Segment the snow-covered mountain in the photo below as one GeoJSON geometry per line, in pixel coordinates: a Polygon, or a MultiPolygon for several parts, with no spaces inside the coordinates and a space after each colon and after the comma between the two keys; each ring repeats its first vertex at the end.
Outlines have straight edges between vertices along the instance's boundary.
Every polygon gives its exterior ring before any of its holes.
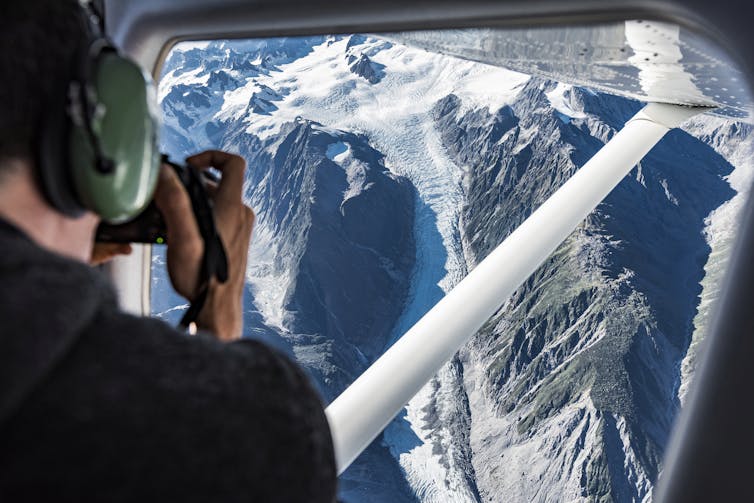
{"type": "MultiPolygon", "coordinates": [[[[606,142],[639,107],[639,103],[360,35],[184,44],[170,54],[159,89],[164,113],[163,148],[176,159],[209,146],[240,152],[250,163],[244,194],[259,216],[247,272],[246,335],[263,338],[298,359],[310,372],[327,402],[333,399],[606,142]]],[[[693,373],[695,357],[726,263],[743,197],[752,177],[750,125],[703,116],[670,133],[414,399],[340,479],[342,501],[640,501],[650,499],[672,423],[693,373]]],[[[183,303],[171,293],[162,268],[154,267],[153,310],[172,320],[183,303]]]]}

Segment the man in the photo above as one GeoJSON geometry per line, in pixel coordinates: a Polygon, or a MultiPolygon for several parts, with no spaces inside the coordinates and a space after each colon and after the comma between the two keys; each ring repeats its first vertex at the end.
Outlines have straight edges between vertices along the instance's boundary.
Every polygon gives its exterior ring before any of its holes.
{"type": "MultiPolygon", "coordinates": [[[[256,341],[240,341],[242,313],[241,300],[253,214],[241,201],[245,162],[238,156],[216,151],[205,152],[188,159],[196,168],[216,167],[224,175],[213,193],[218,231],[228,256],[229,278],[226,283],[210,282],[206,303],[196,318],[200,336],[183,335],[161,321],[127,315],[118,308],[112,286],[89,262],[99,217],[90,211],[74,219],[54,209],[40,189],[37,169],[39,128],[44,123],[51,97],[67,86],[75,48],[87,34],[82,32],[78,2],[25,0],[0,7],[0,66],[4,77],[0,89],[0,393],[0,501],[333,501],[335,489],[335,470],[330,434],[320,400],[299,367],[256,341]]],[[[168,227],[168,268],[175,290],[191,300],[196,294],[203,246],[186,191],[170,168],[162,167],[155,199],[168,227]]]]}

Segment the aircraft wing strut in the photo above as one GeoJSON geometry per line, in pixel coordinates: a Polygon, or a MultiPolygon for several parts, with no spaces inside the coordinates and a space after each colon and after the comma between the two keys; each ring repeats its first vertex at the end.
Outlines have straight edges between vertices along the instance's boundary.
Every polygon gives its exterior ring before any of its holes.
{"type": "Polygon", "coordinates": [[[334,441],[337,465],[340,474],[368,446],[406,404],[432,377],[483,325],[519,287],[597,206],[667,132],[695,114],[705,112],[708,108],[651,103],[634,116],[614,137],[491,253],[370,367],[326,409],[334,441]]]}

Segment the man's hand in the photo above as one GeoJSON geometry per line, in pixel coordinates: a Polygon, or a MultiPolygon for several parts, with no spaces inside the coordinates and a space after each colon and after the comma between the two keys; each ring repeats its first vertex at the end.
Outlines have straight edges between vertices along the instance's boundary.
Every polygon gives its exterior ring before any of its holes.
{"type": "MultiPolygon", "coordinates": [[[[210,331],[222,340],[232,340],[240,337],[242,328],[242,301],[248,249],[255,217],[253,211],[242,203],[242,193],[246,161],[239,156],[219,151],[207,151],[188,158],[186,162],[198,169],[216,168],[223,173],[222,179],[218,185],[208,187],[214,206],[215,222],[228,259],[228,280],[221,285],[213,278],[210,283],[206,301],[197,319],[198,328],[210,331]]],[[[189,300],[193,300],[199,287],[198,283],[204,246],[193,212],[188,194],[172,168],[163,164],[155,197],[155,201],[166,222],[168,247],[167,253],[168,271],[175,290],[189,300]]]]}
{"type": "Polygon", "coordinates": [[[108,262],[119,255],[128,255],[132,253],[132,247],[130,244],[118,243],[109,243],[95,242],[92,251],[89,263],[93,266],[97,266],[108,262]]]}

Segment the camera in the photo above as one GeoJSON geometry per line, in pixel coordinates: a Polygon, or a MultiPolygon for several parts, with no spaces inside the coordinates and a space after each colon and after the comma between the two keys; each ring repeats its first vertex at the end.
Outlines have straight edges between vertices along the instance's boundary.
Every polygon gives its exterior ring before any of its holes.
{"type": "MultiPolygon", "coordinates": [[[[130,221],[122,224],[113,225],[102,222],[97,228],[95,242],[167,244],[167,231],[164,219],[153,200],[140,214],[130,221]]],[[[205,224],[214,225],[211,201],[207,192],[207,185],[211,183],[217,184],[220,178],[210,171],[200,171],[189,165],[181,165],[170,161],[167,156],[163,154],[162,163],[170,165],[177,174],[181,182],[187,190],[200,228],[205,224]],[[203,222],[208,219],[212,222],[203,222]]]]}

